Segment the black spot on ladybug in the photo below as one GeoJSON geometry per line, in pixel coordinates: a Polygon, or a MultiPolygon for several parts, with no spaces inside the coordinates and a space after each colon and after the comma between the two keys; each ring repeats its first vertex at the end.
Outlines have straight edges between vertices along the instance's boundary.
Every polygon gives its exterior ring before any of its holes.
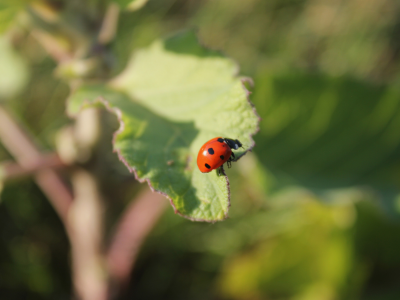
{"type": "Polygon", "coordinates": [[[213,155],[214,153],[214,152],[213,148],[210,148],[207,150],[209,154],[213,155]]]}
{"type": "Polygon", "coordinates": [[[212,168],[210,166],[210,164],[209,166],[206,162],[205,167],[208,169],[212,168]]]}
{"type": "Polygon", "coordinates": [[[220,157],[223,161],[224,157],[222,154],[220,157]]]}
{"type": "Polygon", "coordinates": [[[224,141],[222,138],[218,138],[217,141],[221,143],[225,142],[224,141]]]}

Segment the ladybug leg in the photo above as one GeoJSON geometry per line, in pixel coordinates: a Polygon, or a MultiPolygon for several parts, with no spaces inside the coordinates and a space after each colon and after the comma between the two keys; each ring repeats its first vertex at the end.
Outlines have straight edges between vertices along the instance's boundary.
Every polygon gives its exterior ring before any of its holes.
{"type": "Polygon", "coordinates": [[[228,168],[231,168],[231,162],[234,161],[235,161],[235,156],[233,152],[232,153],[228,160],[227,161],[228,168]]]}
{"type": "Polygon", "coordinates": [[[231,168],[231,157],[227,162],[228,169],[229,168],[231,168]]]}
{"type": "Polygon", "coordinates": [[[217,175],[217,176],[221,176],[222,174],[222,166],[216,169],[217,175]]]}

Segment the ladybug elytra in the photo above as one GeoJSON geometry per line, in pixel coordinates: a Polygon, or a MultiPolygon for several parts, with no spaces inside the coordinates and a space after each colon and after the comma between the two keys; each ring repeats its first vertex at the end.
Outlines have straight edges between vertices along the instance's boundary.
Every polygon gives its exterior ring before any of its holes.
{"type": "Polygon", "coordinates": [[[231,149],[236,150],[240,147],[242,147],[241,141],[227,138],[217,137],[212,139],[207,142],[200,148],[197,159],[197,163],[199,170],[203,173],[207,173],[222,166],[226,161],[230,169],[231,163],[235,158],[235,156],[231,149]]]}

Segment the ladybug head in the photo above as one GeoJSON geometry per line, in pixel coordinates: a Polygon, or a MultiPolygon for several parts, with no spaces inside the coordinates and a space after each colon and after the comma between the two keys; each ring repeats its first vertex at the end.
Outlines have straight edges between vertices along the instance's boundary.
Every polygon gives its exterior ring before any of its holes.
{"type": "Polygon", "coordinates": [[[236,150],[240,147],[242,147],[242,143],[238,140],[237,139],[235,140],[227,138],[224,138],[225,143],[232,149],[236,150]]]}

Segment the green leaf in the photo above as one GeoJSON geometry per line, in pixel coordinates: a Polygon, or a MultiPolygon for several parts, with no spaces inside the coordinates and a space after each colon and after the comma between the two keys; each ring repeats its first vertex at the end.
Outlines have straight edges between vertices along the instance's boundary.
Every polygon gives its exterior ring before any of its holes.
{"type": "Polygon", "coordinates": [[[74,116],[83,106],[101,103],[118,116],[121,126],[114,139],[114,148],[118,153],[120,158],[141,182],[146,180],[152,188],[168,197],[176,212],[192,220],[207,221],[221,220],[227,217],[230,199],[229,182],[227,176],[218,176],[216,171],[204,174],[199,171],[196,162],[198,151],[205,142],[214,137],[220,136],[238,139],[243,143],[245,149],[234,152],[240,157],[255,145],[251,137],[257,130],[258,118],[247,98],[248,94],[244,87],[240,78],[234,77],[238,67],[230,60],[215,52],[204,49],[198,43],[193,33],[183,33],[164,41],[157,41],[148,48],[137,52],[133,57],[124,72],[106,86],[92,85],[82,86],[73,93],[68,102],[68,112],[74,116]]]}
{"type": "MultiPolygon", "coordinates": [[[[354,258],[354,247],[352,243],[352,228],[356,217],[354,206],[350,203],[332,206],[318,202],[308,194],[303,194],[302,201],[285,201],[286,196],[291,199],[296,195],[298,200],[300,195],[295,190],[287,194],[283,193],[271,202],[270,212],[264,213],[258,220],[257,225],[263,224],[261,238],[248,249],[235,255],[230,255],[226,262],[217,282],[223,298],[234,299],[245,299],[249,295],[257,295],[259,299],[272,299],[278,295],[284,295],[284,299],[338,299],[338,295],[347,287],[352,286],[351,290],[357,290],[361,286],[354,284],[363,278],[354,278],[360,268],[354,258]],[[349,280],[354,281],[353,285],[349,285],[349,280]]],[[[247,218],[246,226],[251,226],[252,220],[247,218]]]]}
{"type": "Polygon", "coordinates": [[[397,86],[375,85],[348,77],[335,78],[321,74],[292,74],[279,75],[263,74],[255,80],[258,87],[253,98],[263,119],[261,129],[256,141],[259,146],[256,151],[264,165],[276,174],[288,175],[299,183],[312,188],[334,188],[358,185],[369,185],[384,191],[397,190],[400,159],[400,91],[397,86]]]}
{"type": "Polygon", "coordinates": [[[115,2],[121,6],[121,8],[132,11],[135,11],[140,9],[149,1],[147,0],[114,0],[114,2],[115,2]]]}
{"type": "Polygon", "coordinates": [[[4,99],[8,99],[14,96],[19,92],[20,92],[27,82],[28,78],[28,68],[25,62],[21,56],[17,54],[10,44],[7,38],[0,36],[0,74],[4,74],[0,78],[0,100],[4,99]]]}

